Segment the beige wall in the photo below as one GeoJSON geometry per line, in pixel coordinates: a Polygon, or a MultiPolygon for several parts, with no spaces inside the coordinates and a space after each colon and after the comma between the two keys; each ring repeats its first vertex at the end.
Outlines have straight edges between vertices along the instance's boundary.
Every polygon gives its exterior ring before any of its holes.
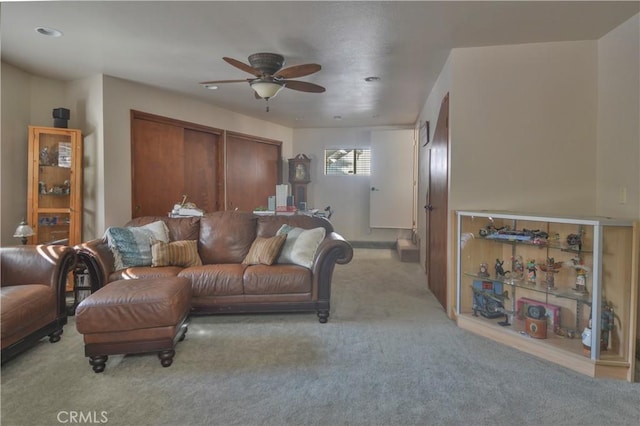
{"type": "Polygon", "coordinates": [[[21,219],[26,217],[27,167],[27,143],[28,137],[27,128],[22,124],[30,120],[29,98],[23,94],[29,93],[29,76],[14,67],[3,63],[1,69],[1,106],[0,159],[0,195],[1,199],[0,222],[0,242],[2,246],[13,245],[18,243],[12,236],[21,219]]]}
{"type": "Polygon", "coordinates": [[[584,41],[457,49],[452,52],[451,136],[450,195],[450,209],[495,209],[556,214],[595,214],[596,121],[597,79],[596,69],[597,51],[595,42],[584,41]]]}
{"type": "MultiPolygon", "coordinates": [[[[327,206],[331,206],[334,211],[331,221],[335,229],[348,240],[363,242],[395,242],[397,238],[411,236],[411,230],[384,229],[373,229],[369,227],[369,216],[370,176],[324,176],[324,149],[330,149],[352,147],[371,148],[371,131],[376,130],[389,130],[391,127],[372,127],[370,128],[295,129],[293,133],[295,142],[295,155],[302,153],[310,157],[312,162],[311,181],[308,187],[308,197],[309,207],[323,209],[327,206]]],[[[411,167],[411,163],[406,166],[411,167]]]]}
{"type": "Polygon", "coordinates": [[[91,77],[67,83],[67,98],[75,121],[83,136],[83,234],[85,241],[90,236],[99,235],[104,226],[104,209],[103,198],[99,195],[104,193],[104,181],[103,177],[104,165],[98,159],[102,158],[104,148],[103,127],[103,75],[96,75],[91,77]]]}
{"type": "Polygon", "coordinates": [[[638,56],[640,49],[640,15],[638,14],[603,37],[598,42],[598,105],[597,138],[597,213],[604,216],[625,217],[640,219],[640,63],[638,56]],[[626,190],[626,203],[622,203],[620,192],[626,190]]]}
{"type": "Polygon", "coordinates": [[[62,82],[33,76],[8,64],[2,63],[1,96],[2,119],[1,124],[1,148],[2,178],[0,195],[2,214],[0,218],[0,242],[2,246],[13,245],[19,242],[12,237],[16,227],[22,218],[28,219],[26,210],[27,204],[27,185],[28,125],[53,126],[52,109],[59,107],[69,107],[65,100],[65,86],[62,82]]]}

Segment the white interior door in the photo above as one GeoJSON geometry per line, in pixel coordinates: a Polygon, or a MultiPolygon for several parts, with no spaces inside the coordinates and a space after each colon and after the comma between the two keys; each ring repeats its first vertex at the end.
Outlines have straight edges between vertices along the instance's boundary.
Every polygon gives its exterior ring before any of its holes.
{"type": "Polygon", "coordinates": [[[372,131],[371,145],[370,210],[370,228],[389,228],[412,229],[414,213],[414,158],[415,146],[413,129],[402,130],[372,131]]]}

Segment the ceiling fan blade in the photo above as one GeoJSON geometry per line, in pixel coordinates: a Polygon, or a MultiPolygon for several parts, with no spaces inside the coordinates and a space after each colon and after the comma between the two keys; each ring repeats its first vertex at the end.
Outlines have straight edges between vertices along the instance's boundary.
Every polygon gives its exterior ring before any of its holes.
{"type": "Polygon", "coordinates": [[[273,75],[273,77],[278,78],[296,78],[306,76],[318,72],[322,67],[318,64],[303,64],[299,65],[293,66],[280,70],[273,75]]]}
{"type": "Polygon", "coordinates": [[[257,77],[259,77],[263,74],[258,70],[254,68],[249,65],[235,59],[227,57],[223,57],[223,60],[230,64],[231,65],[237,68],[253,75],[257,77]]]}
{"type": "Polygon", "coordinates": [[[223,80],[209,81],[201,82],[198,84],[205,85],[219,84],[226,83],[247,82],[251,80],[252,79],[237,79],[235,80],[223,80]]]}
{"type": "Polygon", "coordinates": [[[324,87],[311,83],[302,81],[288,80],[283,80],[285,87],[291,89],[304,92],[319,93],[325,92],[326,89],[324,87]]]}

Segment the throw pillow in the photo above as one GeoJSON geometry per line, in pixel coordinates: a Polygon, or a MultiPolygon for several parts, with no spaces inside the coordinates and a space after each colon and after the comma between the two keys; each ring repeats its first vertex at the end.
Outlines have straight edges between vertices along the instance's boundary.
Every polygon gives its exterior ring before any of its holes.
{"type": "Polygon", "coordinates": [[[150,231],[152,234],[154,239],[158,241],[163,241],[168,242],[170,239],[170,232],[165,222],[160,220],[137,227],[150,231]]]}
{"type": "Polygon", "coordinates": [[[151,245],[157,241],[169,242],[169,233],[168,229],[163,221],[158,221],[139,227],[109,227],[105,233],[105,237],[115,260],[115,269],[118,270],[136,266],[150,266],[152,258],[151,253],[151,245]]]}
{"type": "Polygon", "coordinates": [[[318,247],[325,237],[326,232],[325,228],[321,227],[307,230],[302,228],[294,227],[285,224],[277,231],[276,235],[286,234],[287,238],[278,259],[278,263],[291,263],[310,268],[313,264],[316,252],[318,247]]]}
{"type": "Polygon", "coordinates": [[[196,240],[184,240],[180,241],[168,242],[158,241],[151,246],[152,258],[152,262],[151,266],[155,267],[166,266],[178,266],[182,267],[201,266],[202,262],[198,253],[196,240]]]}
{"type": "Polygon", "coordinates": [[[251,245],[249,252],[241,264],[255,265],[256,264],[272,265],[275,261],[280,253],[281,249],[287,238],[287,234],[283,234],[268,238],[257,237],[251,245]]]}

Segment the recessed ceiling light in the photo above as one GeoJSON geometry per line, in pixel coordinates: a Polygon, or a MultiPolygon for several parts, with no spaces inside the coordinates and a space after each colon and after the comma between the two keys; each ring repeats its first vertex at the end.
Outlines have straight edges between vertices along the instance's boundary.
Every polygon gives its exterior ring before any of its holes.
{"type": "Polygon", "coordinates": [[[335,115],[333,118],[336,120],[341,120],[342,118],[343,117],[339,115],[335,115]]]}
{"type": "Polygon", "coordinates": [[[38,27],[34,30],[42,35],[48,36],[51,37],[59,37],[63,35],[64,34],[60,31],[54,28],[44,27],[38,27]]]}
{"type": "Polygon", "coordinates": [[[381,80],[381,78],[376,76],[370,76],[363,79],[367,82],[376,82],[381,80]]]}
{"type": "Polygon", "coordinates": [[[220,87],[216,85],[205,85],[207,84],[203,85],[206,88],[212,90],[216,90],[220,87]]]}

